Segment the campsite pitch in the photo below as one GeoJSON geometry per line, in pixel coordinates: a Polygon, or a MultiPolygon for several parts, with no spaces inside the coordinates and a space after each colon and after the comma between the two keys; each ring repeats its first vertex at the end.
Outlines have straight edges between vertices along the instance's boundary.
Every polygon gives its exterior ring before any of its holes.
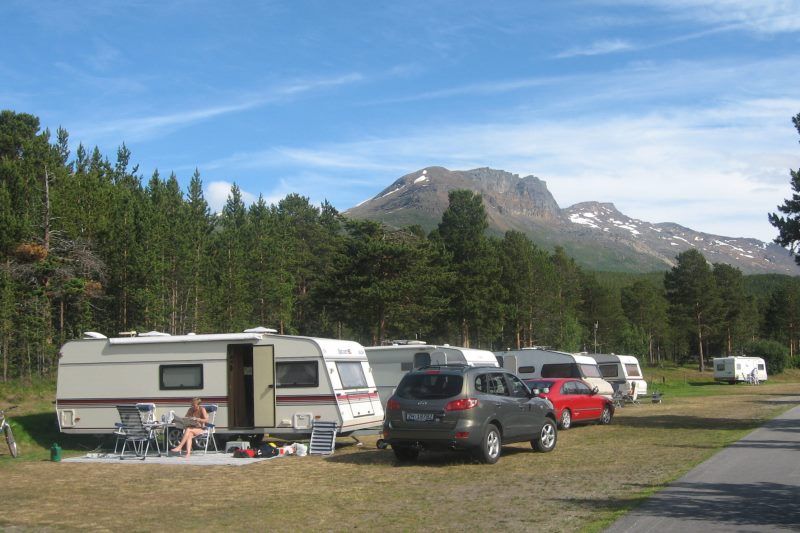
{"type": "Polygon", "coordinates": [[[573,531],[597,531],[728,444],[738,440],[769,418],[795,405],[787,400],[800,394],[800,382],[759,385],[719,386],[719,396],[666,397],[663,404],[644,403],[619,409],[611,426],[581,426],[560,433],[557,450],[550,454],[536,454],[525,444],[504,447],[500,462],[494,465],[473,464],[467,457],[448,453],[423,453],[415,464],[398,465],[391,450],[375,449],[375,437],[365,438],[361,448],[342,438],[334,456],[291,457],[254,463],[248,469],[219,466],[192,468],[147,460],[110,464],[13,460],[0,453],[0,473],[4,480],[4,511],[0,527],[16,526],[25,529],[119,529],[119,510],[147,502],[136,523],[125,524],[125,529],[146,530],[164,526],[164,515],[192,493],[198,527],[347,531],[355,529],[379,529],[392,531],[473,529],[573,531]]]}

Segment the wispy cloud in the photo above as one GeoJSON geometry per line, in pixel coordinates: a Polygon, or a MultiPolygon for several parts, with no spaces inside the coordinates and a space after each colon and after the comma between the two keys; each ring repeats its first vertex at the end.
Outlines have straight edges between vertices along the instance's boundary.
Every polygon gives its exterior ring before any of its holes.
{"type": "MultiPolygon", "coordinates": [[[[277,86],[270,90],[259,95],[244,98],[230,103],[149,116],[118,119],[89,126],[75,128],[77,136],[91,139],[104,138],[113,138],[117,140],[123,137],[129,140],[140,140],[151,139],[193,124],[229,114],[242,112],[322,89],[361,82],[365,78],[357,72],[328,78],[296,81],[277,86]]],[[[65,70],[69,66],[61,65],[65,70]]]]}
{"type": "MultiPolygon", "coordinates": [[[[789,117],[800,107],[800,99],[762,99],[732,101],[704,110],[680,108],[644,115],[619,115],[591,121],[585,117],[554,121],[532,117],[513,123],[463,124],[383,138],[302,148],[278,147],[269,162],[275,169],[291,163],[290,168],[302,168],[326,176],[329,184],[348,176],[372,177],[371,187],[359,186],[360,197],[337,207],[345,209],[376,193],[397,176],[435,163],[456,170],[488,165],[524,175],[533,173],[546,181],[562,207],[586,200],[613,201],[629,216],[652,222],[673,221],[710,233],[771,239],[771,231],[765,215],[788,194],[788,169],[800,165],[789,117]],[[734,223],[725,216],[734,210],[739,214],[734,223]]],[[[312,196],[319,194],[316,184],[292,181],[295,192],[312,196]]]]}
{"type": "Polygon", "coordinates": [[[405,96],[375,100],[365,103],[369,105],[378,105],[439,99],[459,96],[499,94],[533,88],[554,85],[577,79],[580,76],[558,76],[554,77],[539,77],[468,84],[412,94],[405,96]]]}
{"type": "MultiPolygon", "coordinates": [[[[800,31],[800,0],[762,0],[755,2],[751,0],[613,0],[615,7],[622,3],[650,8],[655,7],[679,19],[713,26],[720,25],[736,25],[741,29],[757,33],[769,34],[800,31]]],[[[606,0],[603,0],[599,3],[610,3],[606,0]]]]}
{"type": "Polygon", "coordinates": [[[332,87],[360,82],[364,80],[364,76],[359,73],[351,73],[336,77],[325,79],[299,81],[277,88],[276,93],[283,95],[294,95],[328,87],[332,87]]]}
{"type": "Polygon", "coordinates": [[[610,39],[597,41],[585,47],[574,47],[566,50],[556,55],[557,58],[567,58],[579,56],[591,56],[602,55],[626,51],[634,50],[635,48],[633,44],[626,40],[620,39],[610,39]]]}

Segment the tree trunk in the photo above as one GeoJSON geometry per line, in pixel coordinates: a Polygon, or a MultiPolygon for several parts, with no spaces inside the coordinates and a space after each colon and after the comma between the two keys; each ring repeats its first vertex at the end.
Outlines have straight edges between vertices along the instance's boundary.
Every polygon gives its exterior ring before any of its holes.
{"type": "Polygon", "coordinates": [[[698,323],[698,334],[699,356],[699,370],[701,373],[704,372],[704,356],[703,343],[702,328],[698,323]]]}

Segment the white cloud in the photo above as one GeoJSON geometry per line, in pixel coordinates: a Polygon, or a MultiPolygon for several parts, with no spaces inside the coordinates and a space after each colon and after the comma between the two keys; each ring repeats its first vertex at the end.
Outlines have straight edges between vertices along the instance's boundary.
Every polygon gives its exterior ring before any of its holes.
{"type": "MultiPolygon", "coordinates": [[[[226,181],[219,180],[210,182],[204,187],[204,197],[212,212],[218,213],[222,211],[230,195],[233,184],[226,181]]],[[[257,201],[257,196],[240,188],[241,196],[245,205],[248,206],[257,201]]]]}
{"type": "MultiPolygon", "coordinates": [[[[433,163],[457,170],[488,166],[526,175],[532,173],[545,180],[561,207],[588,200],[612,201],[627,215],[650,222],[676,222],[700,231],[732,236],[747,236],[770,240],[774,234],[765,217],[788,193],[788,169],[800,166],[795,137],[788,119],[800,106],[800,100],[759,100],[730,102],[704,111],[687,108],[643,116],[621,115],[598,122],[580,119],[486,124],[466,124],[396,137],[320,146],[315,150],[282,148],[278,152],[295,156],[294,161],[334,178],[338,170],[363,171],[374,176],[373,191],[359,194],[359,198],[372,194],[400,175],[433,163]]],[[[292,180],[296,192],[304,186],[292,180]]],[[[306,184],[313,193],[319,188],[306,184]]]]}
{"type": "MultiPolygon", "coordinates": [[[[730,26],[758,33],[768,34],[800,31],[800,0],[627,0],[626,4],[648,7],[656,7],[684,21],[699,22],[714,26],[730,26]]],[[[614,0],[613,5],[618,6],[621,0],[614,0]]]]}
{"type": "MultiPolygon", "coordinates": [[[[112,138],[115,142],[122,137],[129,141],[137,141],[156,138],[186,126],[225,115],[246,111],[293,97],[315,90],[360,82],[364,79],[361,74],[353,73],[333,77],[291,82],[278,86],[254,96],[233,98],[232,102],[168,113],[129,118],[120,118],[103,123],[92,121],[93,126],[76,127],[77,137],[90,140],[87,144],[94,144],[98,138],[112,138]]],[[[61,68],[67,69],[71,67],[62,63],[61,68]]]]}
{"type": "Polygon", "coordinates": [[[557,54],[557,58],[568,58],[578,56],[593,56],[633,50],[635,47],[628,41],[620,39],[613,39],[611,40],[601,40],[584,47],[574,47],[557,54]]]}

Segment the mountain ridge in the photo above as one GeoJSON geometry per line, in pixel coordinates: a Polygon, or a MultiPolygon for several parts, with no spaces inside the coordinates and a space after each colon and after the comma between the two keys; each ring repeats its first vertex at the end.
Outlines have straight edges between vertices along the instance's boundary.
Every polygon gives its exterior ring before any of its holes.
{"type": "Polygon", "coordinates": [[[372,198],[344,212],[344,216],[380,221],[390,226],[399,227],[416,224],[429,231],[437,226],[448,203],[448,192],[459,189],[467,189],[482,195],[491,234],[501,235],[510,230],[516,230],[526,234],[540,247],[551,249],[559,245],[583,266],[596,270],[639,272],[665,270],[674,266],[676,254],[692,248],[698,249],[709,261],[730,264],[749,274],[776,273],[800,276],[800,269],[788,251],[774,243],[767,243],[751,238],[728,237],[696,231],[673,222],[653,223],[632,218],[620,212],[612,202],[584,201],[562,209],[543,180],[533,175],[523,176],[488,167],[452,171],[440,166],[431,166],[401,176],[372,198]]]}

